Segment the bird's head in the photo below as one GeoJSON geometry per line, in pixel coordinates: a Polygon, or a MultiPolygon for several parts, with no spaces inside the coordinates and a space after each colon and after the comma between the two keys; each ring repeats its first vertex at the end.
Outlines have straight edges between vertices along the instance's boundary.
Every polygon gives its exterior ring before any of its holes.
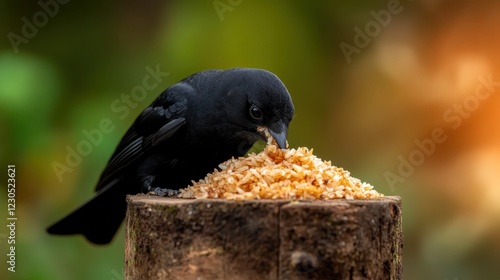
{"type": "Polygon", "coordinates": [[[259,139],[265,140],[265,136],[264,131],[268,131],[276,141],[280,148],[286,148],[286,141],[289,123],[292,119],[294,112],[294,107],[290,95],[285,86],[276,75],[266,70],[243,68],[236,68],[220,72],[219,80],[218,82],[222,93],[219,100],[219,104],[224,104],[220,107],[225,113],[226,121],[230,123],[236,131],[233,136],[250,147],[253,143],[259,139]]]}

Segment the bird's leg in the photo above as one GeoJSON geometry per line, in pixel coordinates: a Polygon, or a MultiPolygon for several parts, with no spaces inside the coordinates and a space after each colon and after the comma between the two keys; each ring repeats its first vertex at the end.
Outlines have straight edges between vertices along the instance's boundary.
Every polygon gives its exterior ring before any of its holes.
{"type": "Polygon", "coordinates": [[[152,191],[153,189],[152,183],[154,182],[155,178],[155,176],[153,175],[148,175],[144,176],[138,177],[141,184],[142,190],[143,193],[147,193],[152,191]]]}
{"type": "Polygon", "coordinates": [[[165,188],[153,187],[153,183],[155,179],[155,175],[148,175],[140,178],[140,180],[142,187],[143,193],[145,193],[158,196],[166,197],[170,197],[178,195],[181,192],[178,190],[174,190],[165,188]]]}

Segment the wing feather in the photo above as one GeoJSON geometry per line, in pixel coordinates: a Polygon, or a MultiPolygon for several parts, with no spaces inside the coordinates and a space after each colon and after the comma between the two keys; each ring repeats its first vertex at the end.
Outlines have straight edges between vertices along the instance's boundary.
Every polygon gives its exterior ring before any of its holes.
{"type": "Polygon", "coordinates": [[[155,146],[164,143],[174,136],[176,131],[185,125],[186,121],[183,115],[185,111],[187,104],[184,93],[177,86],[172,86],[160,95],[156,101],[151,106],[146,108],[139,116],[134,123],[123,137],[110,159],[101,176],[96,188],[96,192],[100,190],[109,182],[122,175],[124,169],[134,165],[151,150],[155,146]]]}

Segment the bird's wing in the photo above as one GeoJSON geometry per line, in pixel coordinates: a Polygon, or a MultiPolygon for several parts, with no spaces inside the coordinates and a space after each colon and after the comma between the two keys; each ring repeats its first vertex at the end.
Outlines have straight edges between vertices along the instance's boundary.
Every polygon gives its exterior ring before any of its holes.
{"type": "Polygon", "coordinates": [[[97,185],[96,191],[100,190],[109,182],[119,176],[125,168],[137,162],[140,158],[154,147],[170,139],[179,129],[185,125],[186,121],[184,114],[187,106],[185,90],[181,87],[172,86],[161,94],[153,103],[151,106],[146,108],[138,117],[121,140],[103,172],[97,185]]]}

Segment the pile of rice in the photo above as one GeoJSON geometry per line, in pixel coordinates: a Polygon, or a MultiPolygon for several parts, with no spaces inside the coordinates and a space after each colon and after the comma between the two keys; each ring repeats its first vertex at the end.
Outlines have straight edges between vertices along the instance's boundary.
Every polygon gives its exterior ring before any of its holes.
{"type": "Polygon", "coordinates": [[[312,154],[314,150],[303,147],[296,149],[279,149],[273,141],[268,141],[266,148],[258,154],[252,153],[245,157],[233,158],[219,165],[220,170],[216,170],[197,182],[192,181],[192,185],[180,190],[179,198],[205,198],[246,199],[305,199],[320,200],[344,198],[349,199],[367,199],[383,197],[383,195],[374,190],[370,184],[362,182],[358,179],[350,176],[349,172],[338,167],[332,166],[330,161],[324,161],[312,154]]]}

